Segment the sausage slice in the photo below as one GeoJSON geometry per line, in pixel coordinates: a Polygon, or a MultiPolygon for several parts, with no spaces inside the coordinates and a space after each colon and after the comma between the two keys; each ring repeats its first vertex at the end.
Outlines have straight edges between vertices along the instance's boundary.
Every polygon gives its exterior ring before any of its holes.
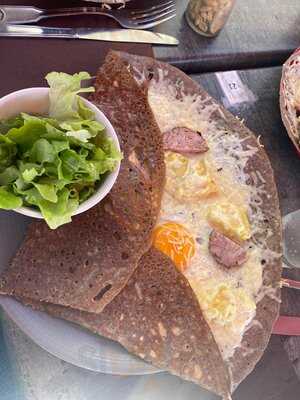
{"type": "Polygon", "coordinates": [[[213,230],[210,235],[209,242],[209,248],[210,252],[216,261],[227,268],[235,267],[236,266],[241,266],[247,259],[247,254],[245,249],[237,243],[233,241],[219,232],[213,230]]]}
{"type": "Polygon", "coordinates": [[[194,154],[199,153],[203,153],[209,150],[209,149],[205,140],[200,133],[184,127],[177,127],[169,131],[165,132],[163,136],[164,150],[168,150],[180,153],[192,153],[194,154]]]}

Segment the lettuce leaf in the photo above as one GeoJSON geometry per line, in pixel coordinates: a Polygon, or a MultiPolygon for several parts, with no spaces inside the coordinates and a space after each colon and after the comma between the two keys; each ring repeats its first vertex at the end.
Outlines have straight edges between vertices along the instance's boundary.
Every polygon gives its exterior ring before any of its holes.
{"type": "Polygon", "coordinates": [[[55,229],[60,226],[66,223],[71,222],[71,217],[74,212],[78,207],[79,204],[77,199],[70,198],[70,190],[64,188],[59,192],[57,201],[55,203],[45,200],[38,201],[38,205],[44,218],[51,229],[55,229]]]}
{"type": "Polygon", "coordinates": [[[31,182],[38,176],[39,176],[38,170],[35,168],[31,168],[29,169],[25,169],[23,173],[22,174],[22,178],[23,178],[25,182],[31,182]]]}
{"type": "Polygon", "coordinates": [[[46,133],[46,127],[44,121],[41,119],[29,119],[24,121],[24,125],[18,128],[13,128],[9,130],[6,136],[10,141],[17,145],[19,149],[23,152],[31,149],[35,143],[42,135],[46,133]]]}
{"type": "Polygon", "coordinates": [[[23,196],[25,205],[32,205],[38,207],[38,206],[41,200],[42,202],[42,197],[39,192],[35,187],[28,189],[23,191],[23,192],[20,191],[19,193],[22,193],[23,196]]]}
{"type": "Polygon", "coordinates": [[[86,143],[92,136],[92,135],[89,131],[85,129],[80,129],[82,130],[72,131],[67,131],[65,134],[70,137],[70,136],[73,137],[81,142],[82,142],[86,143]]]}
{"type": "Polygon", "coordinates": [[[51,141],[52,146],[55,153],[57,154],[65,150],[70,149],[70,144],[69,142],[65,140],[66,141],[58,141],[55,140],[51,141]]]}
{"type": "Polygon", "coordinates": [[[17,153],[17,146],[6,136],[0,134],[0,171],[2,171],[7,167],[11,165],[14,161],[15,157],[17,153]]]}
{"type": "Polygon", "coordinates": [[[41,138],[34,143],[31,149],[25,156],[31,162],[42,164],[47,163],[51,163],[55,162],[56,152],[52,144],[51,144],[46,140],[47,139],[41,138]]]}
{"type": "Polygon", "coordinates": [[[12,183],[18,178],[20,173],[19,173],[18,169],[14,166],[11,166],[7,168],[1,173],[0,174],[0,183],[1,187],[2,185],[4,186],[8,185],[12,183]]]}
{"type": "Polygon", "coordinates": [[[0,208],[8,210],[17,208],[21,207],[23,203],[22,198],[21,198],[17,196],[13,193],[8,190],[3,186],[1,187],[0,188],[0,208]]]}
{"type": "Polygon", "coordinates": [[[23,125],[24,121],[21,115],[14,118],[9,119],[5,121],[0,121],[0,134],[4,135],[5,134],[11,129],[20,127],[23,125]]]}
{"type": "Polygon", "coordinates": [[[50,102],[49,116],[59,121],[64,121],[70,119],[74,119],[81,118],[79,113],[78,104],[78,94],[81,93],[95,92],[93,87],[81,88],[81,81],[91,78],[87,72],[82,72],[72,75],[64,73],[52,72],[45,77],[50,88],[49,96],[50,102]]]}
{"type": "Polygon", "coordinates": [[[44,183],[37,183],[33,182],[34,187],[36,188],[42,197],[44,199],[50,201],[48,202],[56,203],[58,199],[57,194],[56,195],[57,190],[54,184],[48,183],[50,184],[44,183]]]}

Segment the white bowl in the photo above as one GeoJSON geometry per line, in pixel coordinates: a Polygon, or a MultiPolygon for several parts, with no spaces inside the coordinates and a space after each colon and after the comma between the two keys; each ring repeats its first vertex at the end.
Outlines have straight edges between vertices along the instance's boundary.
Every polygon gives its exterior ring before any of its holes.
{"type": "MultiPolygon", "coordinates": [[[[0,99],[0,120],[14,117],[22,112],[30,114],[47,115],[49,108],[49,88],[38,87],[36,88],[28,88],[14,92],[0,99]]],[[[100,202],[111,190],[118,176],[120,166],[119,162],[114,170],[108,174],[95,193],[81,204],[73,214],[76,215],[86,211],[100,202]]],[[[119,151],[120,147],[117,135],[113,127],[105,115],[93,104],[83,97],[82,99],[86,105],[94,112],[96,120],[104,125],[106,129],[106,133],[113,141],[119,151]]],[[[17,212],[31,217],[43,219],[43,217],[41,213],[29,207],[22,207],[13,210],[17,212]]]]}

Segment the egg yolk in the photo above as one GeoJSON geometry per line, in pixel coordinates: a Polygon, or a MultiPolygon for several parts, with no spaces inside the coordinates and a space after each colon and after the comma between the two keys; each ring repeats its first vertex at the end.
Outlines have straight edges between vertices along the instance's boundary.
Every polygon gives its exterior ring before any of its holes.
{"type": "Polygon", "coordinates": [[[191,234],[187,231],[185,227],[177,223],[173,222],[167,222],[155,228],[153,235],[153,243],[154,247],[171,258],[178,270],[182,272],[187,268],[189,264],[191,259],[195,253],[195,242],[191,234]]]}

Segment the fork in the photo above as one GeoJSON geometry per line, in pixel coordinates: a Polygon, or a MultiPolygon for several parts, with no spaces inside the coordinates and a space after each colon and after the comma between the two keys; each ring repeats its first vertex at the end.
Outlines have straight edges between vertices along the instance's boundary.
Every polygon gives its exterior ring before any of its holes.
{"type": "Polygon", "coordinates": [[[99,7],[83,7],[63,8],[51,9],[47,10],[29,6],[0,6],[0,20],[6,23],[16,24],[33,23],[38,22],[43,19],[55,17],[79,15],[102,15],[110,17],[119,23],[122,27],[132,29],[146,29],[151,28],[176,16],[176,7],[174,1],[164,0],[164,1],[143,9],[106,9],[99,7]]]}

